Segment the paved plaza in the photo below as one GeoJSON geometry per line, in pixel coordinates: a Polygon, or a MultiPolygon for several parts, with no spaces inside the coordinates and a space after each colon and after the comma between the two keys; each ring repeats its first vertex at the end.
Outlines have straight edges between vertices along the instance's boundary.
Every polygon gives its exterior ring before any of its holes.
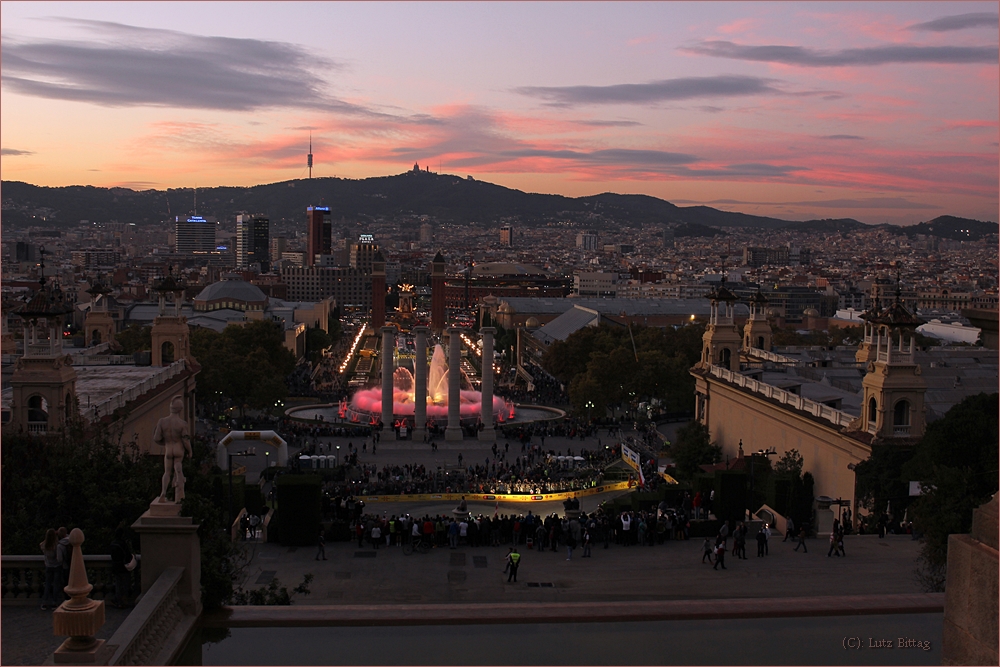
{"type": "MultiPolygon", "coordinates": [[[[908,536],[846,536],[846,558],[827,557],[827,538],[807,539],[808,553],[794,552],[792,541],[782,543],[781,536],[772,536],[767,557],[758,557],[752,534],[747,543],[748,560],[739,560],[727,554],[725,572],[702,562],[702,537],[650,546],[594,545],[591,558],[583,558],[579,547],[568,562],[566,550],[540,552],[520,546],[522,556],[517,583],[507,583],[503,568],[507,547],[438,547],[425,554],[405,555],[400,547],[358,548],[356,541],[326,543],[327,561],[316,561],[316,547],[284,547],[274,543],[244,542],[252,558],[246,572],[247,587],[256,587],[275,577],[291,589],[307,574],[314,574],[310,596],[298,596],[293,604],[337,608],[347,605],[386,605],[398,619],[423,605],[511,604],[511,608],[535,605],[598,603],[667,603],[673,601],[759,601],[773,606],[775,598],[853,597],[910,596],[922,593],[914,575],[919,544],[908,536]]],[[[41,664],[62,640],[51,635],[51,614],[32,606],[3,605],[2,616],[2,664],[41,664]]],[[[489,444],[468,440],[456,444],[441,441],[437,453],[421,442],[382,442],[375,455],[360,455],[363,463],[392,464],[454,465],[461,450],[466,464],[489,452],[489,444]]],[[[369,513],[401,514],[449,513],[455,503],[372,502],[364,510],[369,513]]],[[[562,513],[560,502],[532,503],[500,502],[500,513],[562,513]]],[[[597,437],[586,439],[547,438],[545,449],[561,450],[598,447],[597,437]]],[[[108,638],[125,617],[125,610],[107,609],[108,621],[98,636],[108,638]]],[[[613,493],[586,497],[581,500],[583,511],[594,511],[600,502],[618,494],[613,493]]],[[[494,503],[469,503],[471,513],[494,514],[494,503]]],[[[322,438],[324,444],[346,448],[348,440],[360,445],[360,439],[322,438]]],[[[520,453],[520,446],[511,441],[511,454],[520,453]]]]}

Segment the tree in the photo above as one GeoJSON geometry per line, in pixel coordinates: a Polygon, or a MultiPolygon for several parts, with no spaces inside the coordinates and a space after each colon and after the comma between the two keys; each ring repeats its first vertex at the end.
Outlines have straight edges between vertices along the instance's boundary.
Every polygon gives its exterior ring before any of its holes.
{"type": "Polygon", "coordinates": [[[708,428],[700,422],[693,420],[678,430],[676,441],[670,447],[671,456],[674,460],[679,478],[690,479],[700,471],[700,465],[720,463],[722,456],[721,447],[711,442],[708,428]]]}
{"type": "Polygon", "coordinates": [[[774,466],[774,472],[777,474],[790,474],[796,477],[800,476],[802,473],[804,462],[803,458],[796,449],[791,449],[784,453],[774,466]]]}
{"type": "Polygon", "coordinates": [[[284,345],[284,336],[279,324],[269,321],[254,321],[243,326],[230,324],[221,333],[201,328],[193,330],[191,338],[192,352],[203,368],[199,376],[199,397],[203,402],[214,403],[227,399],[236,405],[244,417],[246,408],[268,410],[287,396],[286,378],[294,370],[295,357],[284,345]]]}
{"type": "Polygon", "coordinates": [[[874,531],[880,515],[890,505],[898,514],[899,519],[911,501],[907,482],[903,478],[903,467],[914,455],[914,448],[895,445],[873,445],[869,458],[857,464],[855,468],[856,482],[856,498],[857,508],[867,510],[866,530],[874,531]]]}
{"type": "Polygon", "coordinates": [[[3,554],[37,554],[39,541],[48,527],[78,527],[86,534],[88,553],[108,553],[115,529],[119,526],[129,529],[159,493],[162,467],[154,458],[140,454],[134,442],[122,442],[120,432],[99,424],[94,431],[86,432],[78,425],[59,435],[39,438],[23,434],[5,435],[0,453],[2,464],[2,492],[3,554]]]}
{"type": "Polygon", "coordinates": [[[309,359],[314,363],[318,362],[323,350],[333,344],[333,340],[331,336],[321,328],[315,327],[307,330],[306,335],[306,353],[309,359]]]}
{"type": "Polygon", "coordinates": [[[144,326],[134,323],[117,334],[116,339],[122,348],[122,354],[132,354],[138,351],[151,350],[151,326],[144,326]]]}
{"type": "Polygon", "coordinates": [[[971,528],[973,510],[994,495],[998,489],[998,394],[981,394],[967,398],[950,409],[943,418],[929,425],[911,460],[902,466],[902,480],[921,481],[923,492],[911,506],[914,524],[923,537],[921,556],[924,566],[924,581],[932,588],[943,588],[943,575],[947,557],[947,543],[949,534],[968,533],[971,528]]]}

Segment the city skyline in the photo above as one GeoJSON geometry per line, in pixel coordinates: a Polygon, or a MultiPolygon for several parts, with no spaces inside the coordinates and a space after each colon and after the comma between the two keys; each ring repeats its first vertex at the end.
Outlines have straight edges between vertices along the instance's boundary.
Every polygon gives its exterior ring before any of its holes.
{"type": "Polygon", "coordinates": [[[2,167],[4,179],[53,186],[83,184],[150,189],[254,184],[304,178],[310,131],[317,176],[360,178],[400,173],[414,164],[528,191],[580,196],[608,192],[650,194],[683,206],[693,204],[787,219],[852,217],[870,223],[911,224],[945,214],[995,221],[998,205],[998,127],[997,12],[993,3],[425,3],[253,3],[251,13],[226,3],[16,3],[3,3],[2,167]]]}

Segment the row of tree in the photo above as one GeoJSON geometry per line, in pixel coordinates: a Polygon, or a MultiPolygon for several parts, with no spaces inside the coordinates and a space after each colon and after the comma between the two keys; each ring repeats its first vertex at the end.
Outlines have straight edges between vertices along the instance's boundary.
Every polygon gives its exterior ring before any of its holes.
{"type": "Polygon", "coordinates": [[[568,386],[571,403],[577,412],[603,418],[609,409],[632,406],[658,399],[666,412],[675,412],[689,410],[695,382],[688,369],[699,360],[704,324],[693,324],[676,328],[628,327],[603,323],[597,327],[586,327],[572,334],[564,341],[557,341],[548,347],[542,360],[542,367],[568,386]]]}

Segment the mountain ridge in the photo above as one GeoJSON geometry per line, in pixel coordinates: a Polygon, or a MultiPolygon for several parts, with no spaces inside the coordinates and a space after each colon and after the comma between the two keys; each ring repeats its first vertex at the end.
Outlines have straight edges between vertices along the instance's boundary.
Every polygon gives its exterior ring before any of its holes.
{"type": "MultiPolygon", "coordinates": [[[[705,206],[682,207],[651,195],[606,193],[574,198],[555,194],[530,193],[474,179],[422,171],[410,171],[400,174],[357,179],[330,177],[294,180],[251,186],[221,186],[197,189],[198,214],[227,220],[240,211],[265,214],[275,221],[304,219],[304,208],[309,205],[330,206],[333,220],[427,215],[449,223],[493,223],[516,217],[522,224],[536,225],[565,219],[600,230],[609,219],[625,227],[654,223],[676,226],[689,225],[714,228],[751,227],[762,229],[842,232],[872,227],[853,219],[794,221],[720,210],[705,206]]],[[[74,186],[39,186],[19,181],[1,181],[4,226],[24,226],[44,222],[58,226],[74,224],[79,220],[134,222],[138,224],[158,224],[177,215],[191,214],[195,188],[134,190],[120,187],[74,186]]],[[[967,233],[960,239],[980,238],[984,233],[996,233],[995,224],[942,215],[934,220],[909,227],[893,227],[911,236],[917,232],[957,239],[955,229],[976,229],[975,234],[967,233]]]]}

